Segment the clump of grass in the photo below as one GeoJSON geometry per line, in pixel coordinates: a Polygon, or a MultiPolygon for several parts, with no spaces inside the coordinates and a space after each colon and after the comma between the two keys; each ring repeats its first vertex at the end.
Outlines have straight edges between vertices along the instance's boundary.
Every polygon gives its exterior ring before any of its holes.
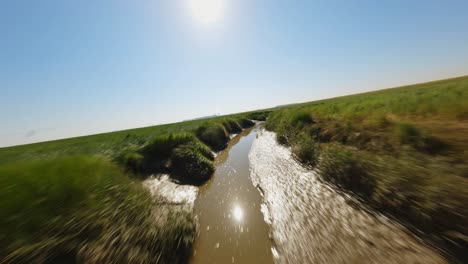
{"type": "Polygon", "coordinates": [[[311,137],[304,134],[302,134],[296,138],[292,144],[292,152],[299,161],[308,166],[314,167],[318,162],[319,154],[319,150],[318,145],[311,137]]]}
{"type": "Polygon", "coordinates": [[[254,122],[246,118],[239,118],[237,121],[238,123],[243,129],[252,127],[256,124],[254,122]]]}
{"type": "Polygon", "coordinates": [[[371,196],[377,183],[374,177],[368,173],[369,171],[366,162],[354,152],[337,144],[330,144],[325,148],[319,165],[319,169],[323,178],[327,180],[363,196],[371,196]]]}
{"type": "Polygon", "coordinates": [[[226,119],[222,124],[226,130],[229,134],[235,134],[241,132],[242,130],[241,126],[234,120],[229,118],[230,119],[226,119]]]}
{"type": "Polygon", "coordinates": [[[145,156],[155,157],[160,158],[166,158],[170,156],[172,150],[179,145],[186,144],[195,140],[193,134],[189,133],[178,133],[176,134],[173,133],[169,134],[158,136],[150,143],[144,147],[141,151],[145,156]]]}
{"type": "Polygon", "coordinates": [[[203,142],[209,146],[215,151],[219,151],[227,147],[227,143],[229,140],[229,136],[225,129],[222,125],[218,124],[208,124],[208,123],[201,126],[195,131],[195,135],[203,142]]]}
{"type": "Polygon", "coordinates": [[[171,174],[184,182],[198,184],[207,180],[215,170],[213,165],[214,155],[209,147],[200,142],[193,134],[182,133],[180,134],[173,134],[156,137],[151,143],[139,149],[132,149],[126,150],[118,157],[117,161],[128,171],[140,176],[145,176],[154,173],[167,173],[171,174]]]}
{"type": "Polygon", "coordinates": [[[117,157],[117,163],[121,164],[128,172],[135,173],[143,170],[144,160],[144,156],[140,153],[137,151],[133,149],[129,149],[124,151],[117,157]]]}
{"type": "Polygon", "coordinates": [[[212,150],[217,151],[224,149],[229,141],[229,133],[239,133],[243,129],[236,120],[242,120],[243,126],[250,126],[252,122],[241,117],[236,119],[224,117],[216,122],[206,122],[191,133],[173,133],[157,136],[149,143],[140,148],[134,147],[126,148],[115,160],[130,172],[138,175],[145,176],[154,173],[167,173],[177,177],[180,180],[188,183],[199,184],[207,180],[214,171],[214,167],[213,163],[214,157],[212,150]]]}
{"type": "Polygon", "coordinates": [[[312,117],[309,112],[308,112],[304,110],[299,110],[301,111],[293,112],[291,115],[290,119],[290,123],[293,125],[305,125],[313,123],[313,121],[312,117]]]}
{"type": "Polygon", "coordinates": [[[192,146],[188,145],[183,145],[176,148],[172,151],[171,158],[171,165],[173,169],[174,174],[185,179],[190,182],[190,181],[198,183],[206,181],[213,174],[215,169],[213,164],[211,160],[202,153],[192,146]]]}
{"type": "Polygon", "coordinates": [[[76,262],[95,263],[149,263],[178,261],[193,241],[196,229],[193,215],[166,204],[154,204],[149,194],[140,184],[134,183],[120,171],[118,167],[105,160],[91,157],[67,157],[46,161],[28,161],[4,165],[0,167],[0,227],[0,262],[11,263],[72,263],[76,262]],[[157,220],[157,214],[168,215],[166,219],[157,220]]]}

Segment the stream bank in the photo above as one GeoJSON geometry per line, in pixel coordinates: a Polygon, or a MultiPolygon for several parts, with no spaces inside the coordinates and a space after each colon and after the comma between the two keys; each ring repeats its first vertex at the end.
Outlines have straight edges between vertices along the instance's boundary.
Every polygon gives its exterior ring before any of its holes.
{"type": "Polygon", "coordinates": [[[445,259],[439,255],[437,251],[425,245],[402,226],[379,214],[372,214],[362,208],[358,201],[321,182],[313,171],[305,168],[292,158],[290,150],[276,142],[274,133],[260,130],[256,139],[253,143],[249,156],[251,171],[251,177],[255,186],[262,190],[263,196],[271,223],[271,232],[279,253],[279,258],[274,262],[281,263],[447,263],[445,259]]]}

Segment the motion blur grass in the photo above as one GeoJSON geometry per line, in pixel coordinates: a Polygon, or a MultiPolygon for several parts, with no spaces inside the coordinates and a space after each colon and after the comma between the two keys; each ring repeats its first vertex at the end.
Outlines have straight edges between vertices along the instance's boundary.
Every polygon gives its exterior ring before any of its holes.
{"type": "Polygon", "coordinates": [[[278,142],[290,146],[295,157],[307,166],[316,166],[322,178],[358,195],[370,205],[421,231],[434,242],[462,259],[467,259],[468,245],[468,153],[468,76],[341,97],[283,107],[272,112],[265,125],[266,128],[276,132],[278,142]]]}
{"type": "Polygon", "coordinates": [[[26,161],[0,166],[0,206],[1,210],[0,227],[0,258],[7,263],[73,263],[77,262],[92,263],[152,263],[177,261],[182,257],[185,250],[190,246],[195,234],[195,224],[191,215],[182,211],[175,210],[169,205],[154,206],[153,200],[140,184],[132,181],[115,165],[103,159],[79,156],[54,159],[46,161],[26,161]],[[158,222],[157,214],[169,214],[168,220],[158,222]]]}
{"type": "Polygon", "coordinates": [[[185,183],[198,184],[207,180],[215,170],[213,151],[221,150],[228,142],[230,133],[235,133],[255,124],[242,114],[103,134],[0,149],[0,258],[1,263],[178,263],[185,260],[196,234],[196,222],[192,213],[162,198],[152,197],[138,179],[157,173],[167,173],[185,183]],[[215,134],[198,133],[203,127],[208,129],[215,128],[215,134]],[[218,141],[210,141],[212,136],[218,141]]]}

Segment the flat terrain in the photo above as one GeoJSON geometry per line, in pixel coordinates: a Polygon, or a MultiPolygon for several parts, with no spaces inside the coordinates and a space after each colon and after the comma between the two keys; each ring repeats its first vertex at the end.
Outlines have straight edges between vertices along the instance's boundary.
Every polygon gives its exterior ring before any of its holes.
{"type": "Polygon", "coordinates": [[[75,261],[106,262],[116,259],[123,262],[150,262],[185,261],[197,233],[195,215],[166,200],[152,197],[139,181],[153,174],[168,174],[175,181],[198,186],[210,179],[216,168],[214,153],[227,148],[230,137],[255,124],[250,120],[266,120],[265,129],[275,132],[277,142],[290,148],[294,158],[306,168],[316,170],[318,180],[328,182],[360,199],[367,205],[402,223],[425,239],[460,259],[468,259],[468,146],[468,76],[353,95],[253,112],[39,143],[0,149],[0,244],[7,246],[0,248],[0,262],[32,263],[75,261]],[[165,214],[165,220],[153,226],[154,218],[165,214]]]}
{"type": "Polygon", "coordinates": [[[219,151],[226,147],[231,135],[255,124],[245,117],[256,119],[259,113],[240,114],[102,134],[6,148],[0,148],[0,245],[0,263],[72,263],[76,262],[103,263],[119,262],[126,263],[176,263],[185,261],[196,234],[196,221],[191,210],[161,194],[150,193],[141,183],[140,179],[144,179],[153,174],[169,174],[178,181],[194,184],[200,184],[209,179],[215,170],[213,151],[219,151]]]}
{"type": "Polygon", "coordinates": [[[438,245],[463,259],[467,259],[468,241],[468,141],[468,76],[413,85],[288,106],[272,111],[266,123],[266,129],[276,132],[278,142],[290,147],[294,155],[304,166],[317,170],[322,179],[356,195],[365,201],[369,205],[397,219],[427,237],[438,245]]]}

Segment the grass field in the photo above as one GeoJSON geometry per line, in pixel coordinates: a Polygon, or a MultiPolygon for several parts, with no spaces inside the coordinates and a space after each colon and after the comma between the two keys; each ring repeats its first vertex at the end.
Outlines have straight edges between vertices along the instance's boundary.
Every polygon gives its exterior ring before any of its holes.
{"type": "Polygon", "coordinates": [[[277,132],[277,142],[290,146],[296,158],[305,165],[318,170],[323,179],[355,193],[371,205],[422,231],[454,254],[466,259],[468,248],[468,77],[456,78],[341,97],[289,106],[273,111],[267,121],[266,128],[277,132]]]}
{"type": "MultiPolygon", "coordinates": [[[[0,165],[21,160],[39,159],[55,157],[59,157],[65,155],[87,155],[98,156],[111,159],[120,154],[120,152],[128,148],[132,147],[145,145],[158,136],[181,133],[192,132],[202,125],[214,123],[221,123],[227,117],[222,116],[205,119],[195,120],[163,125],[132,129],[120,131],[80,137],[44,142],[17,146],[0,148],[0,165]]],[[[228,117],[235,118],[240,118],[246,115],[251,115],[256,118],[257,112],[251,112],[251,113],[232,115],[228,117]]]]}
{"type": "Polygon", "coordinates": [[[2,217],[0,243],[5,246],[0,249],[0,259],[28,263],[69,259],[105,262],[110,259],[126,262],[173,260],[181,257],[194,239],[195,229],[193,216],[176,211],[169,205],[151,200],[146,190],[142,189],[137,179],[153,173],[167,173],[186,183],[197,184],[206,180],[214,171],[213,152],[225,148],[231,134],[254,124],[249,119],[265,120],[267,116],[266,128],[276,132],[279,143],[290,146],[295,157],[306,166],[317,169],[325,180],[357,194],[371,206],[396,218],[424,233],[431,239],[461,258],[466,258],[468,249],[468,77],[451,79],[281,107],[268,111],[260,111],[206,119],[5,148],[0,148],[0,213],[2,217]],[[154,215],[163,212],[173,217],[167,226],[149,226],[154,215]],[[131,247],[115,241],[133,241],[131,247]]]}
{"type": "Polygon", "coordinates": [[[72,263],[76,262],[95,263],[177,263],[184,260],[196,234],[196,223],[192,213],[181,210],[179,206],[150,196],[148,190],[144,189],[137,179],[156,173],[168,173],[175,178],[187,183],[198,184],[208,179],[214,171],[213,152],[223,149],[227,144],[230,135],[255,124],[248,118],[262,119],[262,114],[254,112],[138,129],[4,148],[0,149],[0,242],[0,263],[72,263]]]}

